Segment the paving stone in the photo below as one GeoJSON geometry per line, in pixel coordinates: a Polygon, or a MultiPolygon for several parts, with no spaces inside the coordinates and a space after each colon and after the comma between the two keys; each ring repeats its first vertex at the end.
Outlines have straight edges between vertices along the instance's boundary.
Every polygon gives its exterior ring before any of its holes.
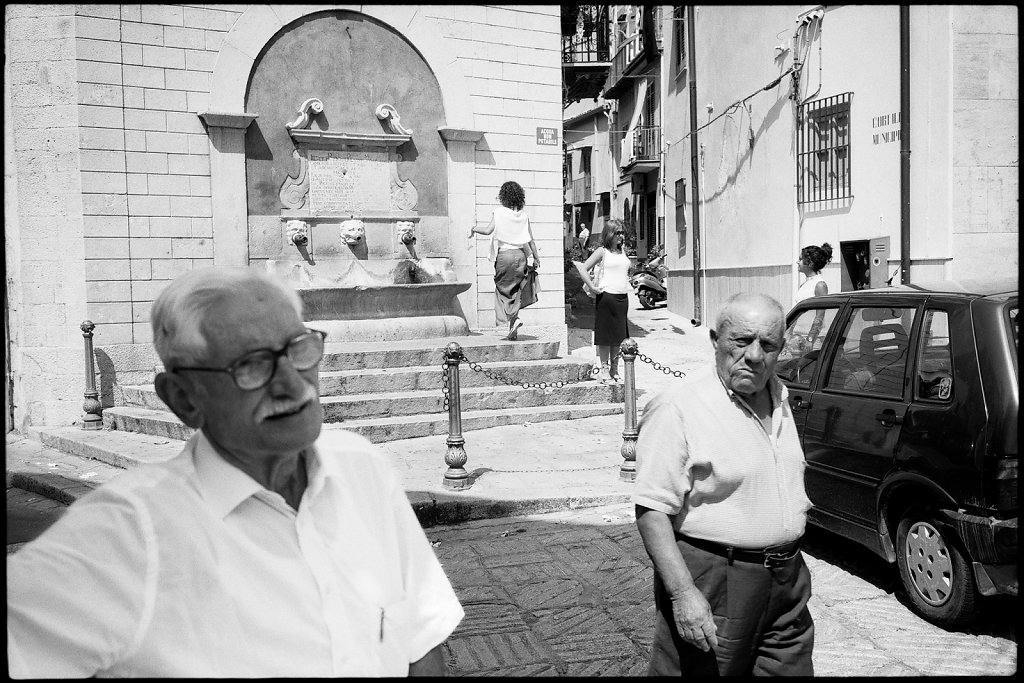
{"type": "Polygon", "coordinates": [[[645,566],[630,555],[623,552],[622,548],[608,539],[604,539],[589,543],[570,546],[557,545],[549,546],[548,550],[558,562],[580,569],[595,571],[630,568],[639,569],[645,566]]]}
{"type": "Polygon", "coordinates": [[[503,584],[520,585],[532,582],[553,579],[564,578],[575,579],[579,578],[579,574],[568,567],[554,562],[548,563],[531,563],[518,566],[514,565],[495,567],[488,570],[495,581],[503,584]]]}
{"type": "Polygon", "coordinates": [[[528,631],[475,635],[449,638],[448,644],[452,657],[453,668],[463,675],[476,675],[482,672],[522,667],[526,663],[547,662],[551,660],[551,653],[535,635],[528,631]]]}
{"type": "Polygon", "coordinates": [[[578,604],[584,591],[584,586],[580,581],[573,579],[553,579],[530,584],[517,588],[508,588],[513,598],[519,606],[529,610],[533,610],[543,607],[557,607],[574,605],[578,604]]]}
{"type": "Polygon", "coordinates": [[[646,657],[641,660],[631,657],[614,660],[604,659],[570,663],[567,669],[565,675],[573,677],[632,677],[645,676],[648,662],[646,657]]]}
{"type": "Polygon", "coordinates": [[[613,634],[618,633],[620,629],[603,610],[592,608],[588,606],[576,605],[561,609],[550,609],[538,610],[533,613],[537,618],[536,622],[532,624],[532,630],[544,639],[573,635],[598,634],[613,634]]]}
{"type": "Polygon", "coordinates": [[[551,554],[543,550],[538,550],[522,553],[514,553],[506,555],[494,556],[481,558],[481,565],[487,568],[517,565],[522,565],[532,563],[551,563],[553,560],[551,554]]]}
{"type": "Polygon", "coordinates": [[[494,580],[489,572],[483,569],[465,569],[453,568],[446,564],[442,563],[445,572],[453,586],[461,586],[465,587],[478,586],[489,586],[493,584],[494,580]]]}
{"type": "Polygon", "coordinates": [[[653,569],[645,567],[635,568],[630,568],[596,572],[588,577],[588,582],[594,585],[605,597],[605,601],[610,604],[643,604],[653,601],[653,569]]]}
{"type": "MultiPolygon", "coordinates": [[[[542,676],[547,677],[555,677],[561,675],[558,670],[554,665],[546,663],[537,663],[518,666],[507,667],[485,672],[477,672],[470,675],[484,677],[501,677],[505,678],[534,677],[542,676]]],[[[464,675],[456,672],[456,676],[464,675]]]]}
{"type": "Polygon", "coordinates": [[[584,662],[608,658],[631,657],[638,660],[643,656],[632,642],[622,634],[614,634],[583,634],[564,635],[548,639],[549,645],[564,662],[584,662]]]}
{"type": "Polygon", "coordinates": [[[464,636],[486,635],[510,632],[522,632],[529,629],[516,605],[506,602],[462,604],[466,615],[457,628],[452,637],[456,638],[464,636]]]}

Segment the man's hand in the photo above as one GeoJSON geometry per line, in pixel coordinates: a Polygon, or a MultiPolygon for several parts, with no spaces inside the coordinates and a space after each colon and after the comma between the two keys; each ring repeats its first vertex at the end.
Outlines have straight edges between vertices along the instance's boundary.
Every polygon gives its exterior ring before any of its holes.
{"type": "Polygon", "coordinates": [[[698,589],[692,587],[682,591],[679,595],[672,597],[672,606],[674,619],[681,638],[686,642],[696,646],[705,652],[717,647],[716,625],[708,602],[698,589]]]}

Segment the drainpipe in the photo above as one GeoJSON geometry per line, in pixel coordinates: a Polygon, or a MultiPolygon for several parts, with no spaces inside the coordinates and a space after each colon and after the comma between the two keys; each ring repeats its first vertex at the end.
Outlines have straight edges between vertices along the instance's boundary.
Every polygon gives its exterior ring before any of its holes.
{"type": "Polygon", "coordinates": [[[901,200],[900,225],[901,255],[900,259],[901,283],[905,285],[910,284],[910,230],[911,226],[910,217],[910,98],[910,6],[900,5],[900,65],[901,69],[900,84],[900,139],[901,143],[900,156],[900,196],[901,200]]]}
{"type": "Polygon", "coordinates": [[[686,9],[688,52],[688,68],[690,123],[691,177],[692,201],[693,245],[692,249],[693,261],[694,317],[690,322],[695,326],[699,326],[702,322],[703,307],[700,274],[701,265],[700,226],[700,206],[698,147],[697,130],[697,98],[696,89],[694,8],[691,4],[686,9]]]}

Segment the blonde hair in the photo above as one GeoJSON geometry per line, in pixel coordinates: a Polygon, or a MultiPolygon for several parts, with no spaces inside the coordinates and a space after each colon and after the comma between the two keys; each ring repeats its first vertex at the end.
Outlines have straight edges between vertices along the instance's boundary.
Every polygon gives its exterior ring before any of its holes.
{"type": "Polygon", "coordinates": [[[151,308],[151,320],[154,346],[165,369],[200,363],[208,351],[208,343],[202,331],[207,314],[218,304],[251,290],[253,285],[261,283],[283,294],[299,315],[302,316],[302,302],[297,292],[282,281],[265,272],[243,267],[211,266],[188,271],[176,278],[160,293],[151,308]]]}

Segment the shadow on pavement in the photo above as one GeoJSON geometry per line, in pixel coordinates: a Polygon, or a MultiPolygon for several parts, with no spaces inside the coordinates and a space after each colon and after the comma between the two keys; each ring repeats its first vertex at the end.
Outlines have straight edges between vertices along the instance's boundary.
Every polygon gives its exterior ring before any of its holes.
{"type": "MultiPolygon", "coordinates": [[[[829,531],[808,524],[802,545],[807,554],[826,562],[864,580],[893,597],[908,610],[912,610],[910,602],[904,592],[896,563],[889,563],[860,544],[829,531]]],[[[947,631],[975,635],[985,635],[1007,639],[1017,642],[1017,626],[1019,610],[1018,600],[1015,596],[998,595],[980,598],[978,616],[973,623],[957,628],[940,627],[947,631]]]]}

